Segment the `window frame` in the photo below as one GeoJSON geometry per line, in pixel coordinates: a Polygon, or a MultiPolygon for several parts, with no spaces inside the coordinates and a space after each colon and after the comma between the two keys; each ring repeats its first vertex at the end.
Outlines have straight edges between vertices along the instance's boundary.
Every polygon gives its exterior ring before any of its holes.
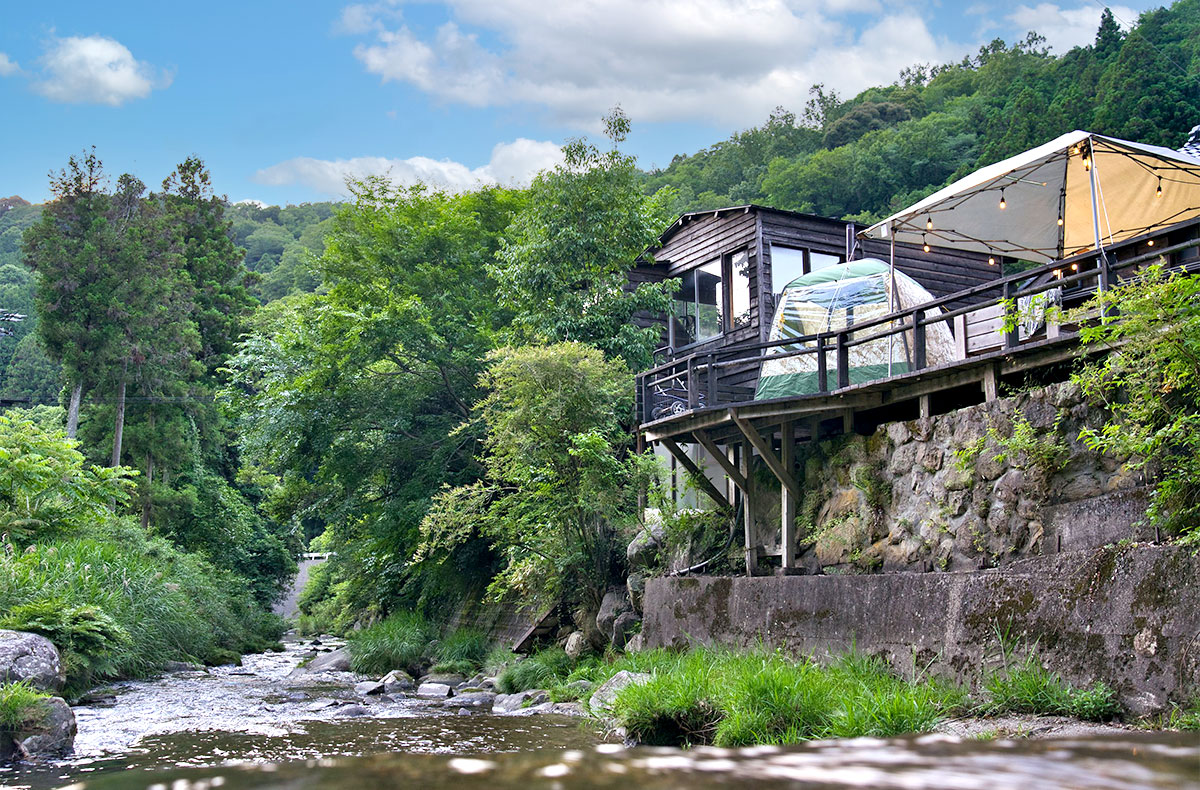
{"type": "MultiPolygon", "coordinates": [[[[680,280],[684,277],[698,272],[718,262],[721,270],[721,305],[722,309],[721,330],[717,334],[681,345],[677,345],[676,323],[677,315],[673,308],[668,317],[668,346],[676,352],[720,340],[737,331],[745,331],[753,328],[755,311],[753,295],[752,278],[747,276],[746,281],[747,312],[750,316],[749,323],[745,326],[735,326],[732,311],[732,282],[734,274],[733,267],[734,258],[740,254],[745,254],[747,258],[747,267],[757,273],[757,263],[752,246],[746,245],[721,254],[671,276],[680,280]]],[[[693,293],[697,293],[697,287],[693,284],[693,293]]]]}

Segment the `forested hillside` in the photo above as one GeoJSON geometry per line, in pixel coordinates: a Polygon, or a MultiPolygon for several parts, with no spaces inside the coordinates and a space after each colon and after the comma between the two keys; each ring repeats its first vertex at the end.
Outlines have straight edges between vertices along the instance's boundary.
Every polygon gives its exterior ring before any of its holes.
{"type": "Polygon", "coordinates": [[[1057,56],[1049,54],[1036,33],[1011,46],[998,39],[957,64],[921,66],[905,71],[893,85],[869,88],[847,101],[815,85],[810,102],[798,115],[781,108],[766,122],[692,155],[678,155],[667,168],[649,173],[644,186],[649,193],[668,185],[679,191],[673,208],[679,212],[752,202],[833,217],[875,221],[973,170],[1077,128],[1177,149],[1200,120],[1200,0],[1181,0],[1168,8],[1147,12],[1133,30],[1124,34],[1106,9],[1094,44],[1057,56]]]}

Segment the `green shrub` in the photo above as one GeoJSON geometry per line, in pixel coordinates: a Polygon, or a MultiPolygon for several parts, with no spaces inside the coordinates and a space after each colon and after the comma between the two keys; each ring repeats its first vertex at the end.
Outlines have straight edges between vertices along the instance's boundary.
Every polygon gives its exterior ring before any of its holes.
{"type": "Polygon", "coordinates": [[[0,628],[37,633],[49,638],[60,650],[69,673],[76,664],[81,664],[87,673],[98,675],[112,674],[115,668],[111,659],[132,642],[129,633],[100,608],[92,605],[72,606],[57,598],[47,598],[15,606],[9,615],[0,620],[0,628]]]}
{"type": "Polygon", "coordinates": [[[367,674],[382,674],[395,669],[403,669],[416,676],[430,663],[432,642],[437,636],[436,627],[424,617],[415,612],[399,612],[378,623],[348,635],[348,646],[354,671],[367,674]]]}
{"type": "Polygon", "coordinates": [[[490,644],[486,634],[474,629],[462,628],[449,634],[441,640],[436,649],[436,657],[439,662],[468,662],[472,667],[466,674],[472,673],[481,666],[488,655],[490,644]]]}
{"type": "Polygon", "coordinates": [[[505,669],[516,661],[517,657],[510,648],[502,644],[497,644],[490,648],[482,663],[482,671],[491,676],[499,676],[505,669]]]}
{"type": "Polygon", "coordinates": [[[656,675],[646,684],[628,686],[618,694],[613,711],[630,736],[647,745],[690,745],[711,743],[717,727],[724,715],[717,700],[718,688],[727,678],[713,678],[714,663],[712,655],[706,651],[698,651],[690,655],[673,671],[656,675]]]}
{"type": "Polygon", "coordinates": [[[573,667],[573,663],[562,648],[554,647],[543,650],[507,667],[497,679],[497,689],[503,693],[513,693],[533,689],[544,689],[560,683],[567,678],[573,667]]]}
{"type": "Polygon", "coordinates": [[[26,680],[10,683],[0,684],[0,732],[26,731],[38,727],[46,713],[40,703],[51,696],[35,689],[26,680]]]}

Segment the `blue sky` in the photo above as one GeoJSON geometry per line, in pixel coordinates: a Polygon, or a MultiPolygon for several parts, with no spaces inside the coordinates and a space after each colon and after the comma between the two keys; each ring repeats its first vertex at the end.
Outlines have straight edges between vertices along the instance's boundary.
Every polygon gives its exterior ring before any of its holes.
{"type": "MultiPolygon", "coordinates": [[[[0,32],[0,197],[17,194],[37,202],[47,198],[47,174],[86,146],[94,145],[111,174],[130,171],[154,186],[182,159],[195,153],[210,165],[218,193],[277,204],[343,196],[345,176],[387,172],[398,181],[426,180],[459,190],[480,182],[525,183],[533,173],[556,162],[558,144],[573,136],[597,133],[600,116],[619,103],[635,123],[627,148],[648,168],[762,122],[776,105],[800,112],[812,83],[821,82],[848,96],[869,85],[890,83],[904,65],[959,59],[995,36],[1012,41],[1037,28],[1059,52],[1092,39],[1102,9],[1096,0],[990,3],[908,3],[889,0],[452,0],[443,3],[390,0],[356,3],[253,0],[188,3],[122,1],[21,3],[4,0],[0,32]]],[[[1153,3],[1131,0],[1111,8],[1128,24],[1153,3]]]]}

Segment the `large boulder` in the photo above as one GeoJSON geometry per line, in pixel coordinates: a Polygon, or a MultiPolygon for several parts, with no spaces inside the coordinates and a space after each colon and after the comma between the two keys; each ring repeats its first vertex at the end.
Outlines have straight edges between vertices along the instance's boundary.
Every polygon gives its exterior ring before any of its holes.
{"type": "Polygon", "coordinates": [[[613,649],[624,650],[630,637],[640,632],[641,626],[641,618],[631,610],[622,613],[614,620],[611,642],[613,649]]]}
{"type": "Polygon", "coordinates": [[[384,687],[384,692],[388,694],[393,694],[398,692],[411,691],[416,687],[416,683],[408,673],[402,670],[393,670],[384,676],[380,681],[384,687]]]}
{"type": "Polygon", "coordinates": [[[493,712],[500,713],[508,713],[549,702],[548,693],[544,690],[530,690],[509,694],[501,694],[496,696],[493,701],[493,712]]]}
{"type": "Polygon", "coordinates": [[[35,728],[10,734],[0,733],[0,765],[16,759],[26,759],[37,760],[60,757],[71,752],[77,730],[76,719],[71,709],[62,698],[52,697],[41,702],[42,714],[35,728]]]}
{"type": "Polygon", "coordinates": [[[454,696],[454,691],[453,687],[444,683],[428,682],[422,682],[418,687],[416,693],[417,697],[428,699],[446,699],[454,696]]]}
{"type": "Polygon", "coordinates": [[[42,691],[59,691],[65,686],[66,678],[60,655],[52,642],[44,637],[36,634],[0,629],[0,683],[26,681],[42,691]]]}
{"type": "Polygon", "coordinates": [[[643,685],[649,682],[653,676],[647,673],[635,673],[623,669],[599,687],[592,695],[589,702],[590,708],[594,714],[610,713],[618,693],[623,689],[632,685],[643,685]]]}
{"type": "Polygon", "coordinates": [[[666,534],[660,518],[651,511],[647,511],[647,518],[645,526],[641,529],[628,545],[626,552],[628,564],[631,569],[652,569],[661,564],[666,545],[666,534]]]}
{"type": "Polygon", "coordinates": [[[609,642],[613,642],[614,632],[614,623],[622,615],[633,611],[630,604],[624,587],[612,587],[603,597],[600,608],[596,616],[596,625],[599,630],[609,642]]]}
{"type": "Polygon", "coordinates": [[[591,652],[591,646],[586,637],[582,631],[574,631],[567,637],[564,649],[567,655],[576,661],[591,652]]]}
{"type": "Polygon", "coordinates": [[[309,673],[337,671],[342,672],[351,672],[350,653],[346,648],[339,648],[316,658],[303,668],[309,673]]]}

